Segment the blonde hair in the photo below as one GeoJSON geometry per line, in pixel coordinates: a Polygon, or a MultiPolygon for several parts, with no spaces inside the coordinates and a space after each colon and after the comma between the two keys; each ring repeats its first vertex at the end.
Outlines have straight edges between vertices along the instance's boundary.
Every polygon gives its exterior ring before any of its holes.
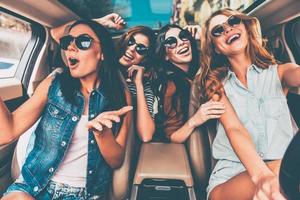
{"type": "Polygon", "coordinates": [[[263,40],[260,31],[260,25],[258,19],[244,14],[243,13],[226,8],[226,9],[219,10],[214,13],[208,18],[203,27],[202,32],[201,41],[201,64],[200,73],[198,73],[195,79],[195,87],[194,94],[199,101],[200,98],[200,102],[197,103],[198,105],[205,102],[213,97],[215,94],[219,96],[219,100],[224,92],[222,81],[227,75],[230,64],[226,56],[221,54],[216,53],[214,45],[212,41],[211,34],[209,30],[209,26],[212,18],[218,15],[222,15],[229,16],[233,15],[237,16],[242,19],[242,23],[243,22],[248,33],[248,45],[246,50],[253,64],[254,64],[258,67],[265,69],[270,65],[276,63],[274,57],[266,50],[265,45],[266,40],[263,40]]]}

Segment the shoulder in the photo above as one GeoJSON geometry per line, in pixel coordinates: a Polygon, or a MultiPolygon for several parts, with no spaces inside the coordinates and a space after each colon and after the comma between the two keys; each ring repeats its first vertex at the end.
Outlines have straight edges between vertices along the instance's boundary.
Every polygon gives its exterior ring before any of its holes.
{"type": "Polygon", "coordinates": [[[283,76],[286,71],[299,67],[300,66],[294,63],[286,63],[284,64],[279,64],[277,68],[278,74],[280,78],[281,80],[283,76]]]}
{"type": "Polygon", "coordinates": [[[54,77],[53,76],[49,76],[41,82],[36,89],[33,96],[38,97],[44,97],[48,96],[48,91],[54,79],[54,77]]]}
{"type": "Polygon", "coordinates": [[[284,64],[279,64],[278,66],[278,70],[284,70],[282,71],[289,69],[291,69],[299,67],[300,66],[294,63],[286,63],[284,64]]]}
{"type": "Polygon", "coordinates": [[[63,70],[59,68],[55,70],[51,73],[40,83],[35,92],[35,93],[40,94],[48,95],[48,91],[51,85],[55,83],[54,82],[60,78],[63,70]]]}
{"type": "Polygon", "coordinates": [[[166,89],[165,95],[167,96],[171,96],[175,93],[176,89],[176,85],[175,85],[174,81],[170,80],[168,80],[166,86],[167,84],[166,89]]]}

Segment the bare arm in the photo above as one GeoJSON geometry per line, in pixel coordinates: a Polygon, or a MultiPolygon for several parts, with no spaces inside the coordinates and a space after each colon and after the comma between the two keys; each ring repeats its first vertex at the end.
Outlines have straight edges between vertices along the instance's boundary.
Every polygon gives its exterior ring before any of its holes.
{"type": "MultiPolygon", "coordinates": [[[[116,13],[112,13],[100,18],[95,19],[93,20],[104,26],[108,28],[113,28],[118,30],[123,28],[125,24],[124,20],[117,14],[116,13]]],[[[52,28],[50,32],[53,39],[57,42],[59,42],[59,39],[64,35],[65,31],[66,28],[70,25],[74,23],[74,20],[63,25],[58,27],[52,28]]]]}
{"type": "Polygon", "coordinates": [[[245,167],[248,172],[253,180],[254,176],[257,180],[266,176],[272,176],[273,173],[267,166],[259,156],[256,151],[255,146],[250,135],[238,118],[232,106],[226,96],[227,95],[222,95],[221,102],[223,102],[226,108],[226,112],[221,116],[220,120],[226,132],[228,138],[236,154],[245,167]]]}
{"type": "Polygon", "coordinates": [[[136,124],[137,129],[140,139],[144,142],[148,142],[152,140],[153,135],[155,131],[155,124],[153,119],[151,116],[147,103],[144,92],[143,80],[144,72],[145,68],[138,66],[134,65],[128,69],[128,77],[132,77],[135,71],[136,73],[134,80],[136,86],[137,94],[137,109],[136,124]]]}
{"type": "Polygon", "coordinates": [[[187,122],[185,124],[172,134],[170,138],[172,142],[179,143],[186,141],[186,140],[194,130],[197,127],[201,125],[205,122],[210,119],[214,119],[222,117],[221,116],[225,111],[225,107],[223,103],[214,101],[210,101],[203,104],[201,105],[193,116],[189,118],[187,122]]]}
{"type": "MultiPolygon", "coordinates": [[[[118,168],[122,163],[124,158],[126,142],[128,133],[132,119],[132,113],[128,111],[132,111],[132,106],[126,106],[117,111],[110,111],[102,113],[96,118],[88,123],[88,128],[93,129],[95,138],[97,142],[99,148],[104,158],[111,168],[118,168]],[[124,115],[124,119],[118,134],[115,138],[111,130],[112,126],[112,121],[119,122],[122,115],[124,115]]],[[[127,99],[128,105],[131,105],[131,100],[128,93],[127,95],[127,99]]]]}
{"type": "Polygon", "coordinates": [[[8,110],[0,96],[0,122],[1,120],[0,127],[0,145],[9,143],[10,142],[17,138],[35,123],[40,116],[43,109],[47,102],[48,89],[52,81],[52,77],[48,77],[38,86],[33,96],[12,113],[8,110]]]}
{"type": "Polygon", "coordinates": [[[279,65],[278,68],[278,73],[283,86],[286,87],[300,87],[300,69],[299,65],[292,63],[285,63],[287,64],[279,65]]]}

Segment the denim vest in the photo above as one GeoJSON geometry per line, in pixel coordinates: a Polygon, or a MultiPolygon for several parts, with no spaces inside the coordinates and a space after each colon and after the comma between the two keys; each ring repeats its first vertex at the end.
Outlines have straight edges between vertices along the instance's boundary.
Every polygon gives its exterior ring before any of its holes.
{"type": "MultiPolygon", "coordinates": [[[[267,69],[261,69],[254,65],[252,65],[248,68],[247,75],[248,88],[245,88],[237,78],[234,72],[230,71],[229,72],[227,77],[223,83],[226,94],[238,117],[251,136],[252,140],[256,147],[256,150],[263,160],[269,160],[282,159],[285,151],[293,136],[293,132],[291,118],[285,94],[283,92],[277,69],[277,65],[271,66],[267,69]]],[[[217,134],[212,147],[214,159],[223,159],[240,162],[233,149],[227,137],[226,133],[222,124],[218,122],[217,134]]]]}
{"type": "MultiPolygon", "coordinates": [[[[76,126],[84,110],[84,96],[79,92],[77,92],[74,106],[65,101],[65,100],[60,89],[60,75],[56,75],[49,89],[48,96],[48,101],[44,109],[39,123],[35,131],[35,140],[33,148],[30,152],[22,168],[21,173],[25,182],[31,189],[30,193],[35,196],[39,194],[46,186],[62,161],[66,153],[76,126]]],[[[87,198],[96,195],[102,195],[107,191],[109,183],[111,179],[111,169],[104,159],[100,152],[92,131],[90,130],[88,140],[88,149],[87,174],[86,186],[87,198]]],[[[108,109],[109,101],[103,94],[100,87],[92,92],[89,99],[89,121],[95,117],[100,113],[108,109]]]]}

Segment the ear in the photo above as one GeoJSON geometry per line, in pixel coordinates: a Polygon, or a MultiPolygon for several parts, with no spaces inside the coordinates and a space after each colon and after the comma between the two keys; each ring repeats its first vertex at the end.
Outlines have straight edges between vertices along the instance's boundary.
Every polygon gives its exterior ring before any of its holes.
{"type": "Polygon", "coordinates": [[[102,52],[100,53],[101,52],[97,53],[97,59],[102,61],[103,59],[104,61],[104,56],[102,52]]]}
{"type": "Polygon", "coordinates": [[[168,61],[169,59],[168,55],[165,55],[165,60],[168,61]]]}
{"type": "Polygon", "coordinates": [[[214,50],[217,54],[221,54],[221,52],[215,47],[214,46],[214,50]]]}

